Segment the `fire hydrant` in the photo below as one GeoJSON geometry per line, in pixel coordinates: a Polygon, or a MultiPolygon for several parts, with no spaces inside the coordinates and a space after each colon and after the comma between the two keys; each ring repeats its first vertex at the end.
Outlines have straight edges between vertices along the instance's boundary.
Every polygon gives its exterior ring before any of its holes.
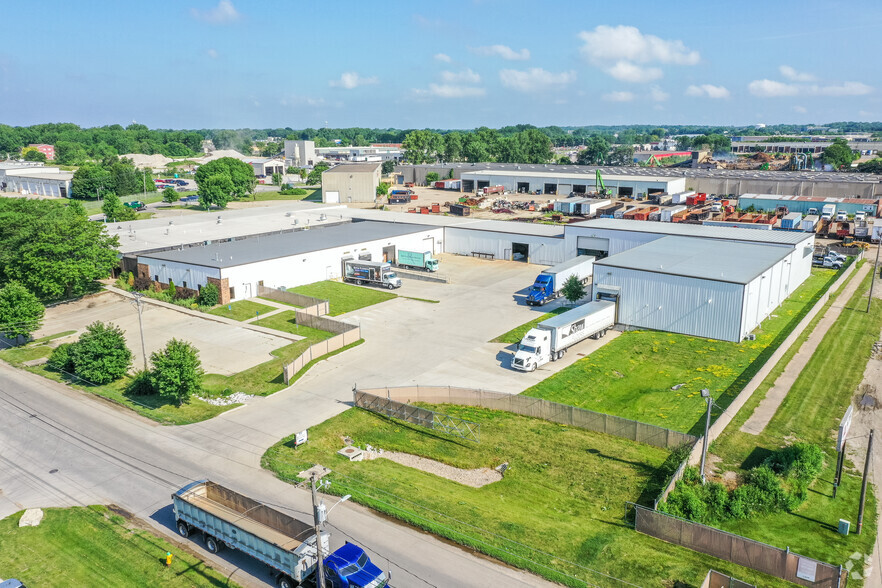
{"type": "Polygon", "coordinates": [[[173,556],[171,552],[167,552],[165,560],[166,567],[170,567],[174,556],[173,556]]]}

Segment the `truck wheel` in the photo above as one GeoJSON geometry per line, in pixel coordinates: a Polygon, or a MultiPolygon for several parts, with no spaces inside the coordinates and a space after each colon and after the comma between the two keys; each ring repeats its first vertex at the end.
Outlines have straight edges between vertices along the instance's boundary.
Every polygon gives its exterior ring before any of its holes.
{"type": "Polygon", "coordinates": [[[279,578],[278,583],[279,588],[295,588],[296,584],[288,577],[283,575],[279,578]]]}
{"type": "Polygon", "coordinates": [[[537,365],[535,362],[532,366],[530,371],[532,372],[536,370],[537,369],[537,365]]]}
{"type": "Polygon", "coordinates": [[[393,284],[389,283],[391,284],[387,284],[387,289],[392,290],[394,288],[393,284]]]}
{"type": "Polygon", "coordinates": [[[183,521],[178,521],[177,526],[178,534],[185,538],[189,537],[190,533],[190,527],[187,523],[183,521]]]}
{"type": "Polygon", "coordinates": [[[363,283],[364,282],[360,279],[359,279],[355,281],[357,285],[362,285],[363,283]]]}
{"type": "Polygon", "coordinates": [[[218,540],[211,536],[207,536],[205,540],[206,548],[209,552],[214,554],[218,553],[221,549],[221,544],[218,540]]]}

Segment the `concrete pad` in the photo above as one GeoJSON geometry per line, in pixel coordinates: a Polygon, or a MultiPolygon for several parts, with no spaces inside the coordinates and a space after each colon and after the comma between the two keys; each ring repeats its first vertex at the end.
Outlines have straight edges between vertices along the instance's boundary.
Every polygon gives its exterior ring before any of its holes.
{"type": "MultiPolygon", "coordinates": [[[[199,349],[204,370],[208,373],[230,375],[272,359],[271,351],[290,344],[291,340],[210,319],[191,315],[144,302],[142,313],[146,351],[148,355],[164,346],[172,338],[188,341],[199,349]]],[[[73,302],[54,306],[47,309],[44,325],[33,337],[37,338],[68,330],[76,330],[77,334],[67,340],[73,340],[90,324],[95,321],[112,322],[124,330],[128,346],[135,356],[133,366],[140,369],[143,365],[143,359],[137,310],[130,301],[114,293],[106,292],[73,302]]]]}
{"type": "Polygon", "coordinates": [[[21,527],[34,527],[39,525],[43,517],[43,511],[38,508],[32,508],[26,510],[20,518],[18,526],[21,527]]]}

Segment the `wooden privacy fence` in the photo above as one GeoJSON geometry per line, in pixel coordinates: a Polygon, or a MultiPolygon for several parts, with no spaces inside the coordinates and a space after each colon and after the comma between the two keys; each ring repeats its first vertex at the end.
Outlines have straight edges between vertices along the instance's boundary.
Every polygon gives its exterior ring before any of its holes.
{"type": "Polygon", "coordinates": [[[431,386],[409,386],[403,387],[362,389],[358,391],[403,403],[422,402],[433,404],[455,404],[495,409],[611,435],[667,449],[695,443],[695,436],[628,419],[536,398],[467,388],[431,386]]]}
{"type": "Polygon", "coordinates": [[[638,532],[770,575],[783,579],[801,586],[816,588],[844,588],[847,583],[848,571],[841,566],[836,566],[797,554],[787,549],[782,549],[697,523],[679,518],[635,504],[635,528],[638,532]]]}
{"type": "Polygon", "coordinates": [[[325,315],[329,312],[329,301],[296,293],[258,285],[258,296],[284,303],[300,307],[300,312],[316,316],[325,315]]]}

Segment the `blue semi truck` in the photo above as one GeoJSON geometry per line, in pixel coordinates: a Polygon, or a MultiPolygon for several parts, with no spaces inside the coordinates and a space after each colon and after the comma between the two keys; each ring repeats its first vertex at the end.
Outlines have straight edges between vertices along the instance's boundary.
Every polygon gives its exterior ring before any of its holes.
{"type": "MultiPolygon", "coordinates": [[[[211,481],[203,480],[188,484],[172,495],[177,530],[182,537],[188,537],[196,531],[202,532],[206,549],[215,554],[224,547],[236,549],[254,557],[274,570],[277,584],[282,588],[292,588],[303,585],[314,587],[317,564],[316,536],[314,527],[261,503],[211,481]]],[[[326,588],[385,588],[388,584],[388,576],[372,562],[362,548],[354,544],[347,543],[323,559],[326,588]]],[[[322,553],[329,553],[330,533],[321,532],[322,553]]]]}
{"type": "Polygon", "coordinates": [[[595,257],[582,255],[542,271],[538,276],[527,294],[526,303],[533,306],[541,306],[558,297],[566,281],[572,276],[576,276],[583,284],[588,282],[592,275],[595,257]]]}

